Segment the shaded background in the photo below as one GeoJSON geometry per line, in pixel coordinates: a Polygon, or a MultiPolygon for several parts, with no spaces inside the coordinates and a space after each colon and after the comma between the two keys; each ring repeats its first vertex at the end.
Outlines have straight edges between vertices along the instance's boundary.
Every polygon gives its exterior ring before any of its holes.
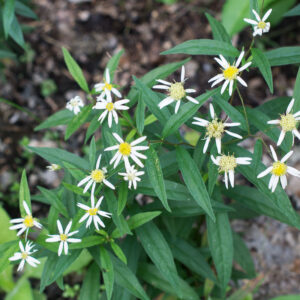
{"type": "MultiPolygon", "coordinates": [[[[18,184],[21,169],[26,168],[29,174],[29,184],[34,194],[36,186],[54,187],[58,185],[60,174],[45,170],[47,162],[25,151],[23,147],[29,144],[33,146],[62,147],[74,152],[81,148],[83,144],[85,130],[78,131],[66,144],[63,139],[64,127],[59,127],[54,131],[35,132],[34,127],[53,113],[65,107],[66,101],[75,95],[85,96],[72,79],[64,64],[61,47],[66,47],[82,68],[90,86],[100,81],[106,64],[110,57],[123,48],[125,51],[115,76],[115,82],[128,90],[132,82],[132,75],[139,77],[159,65],[185,58],[181,55],[160,56],[159,53],[189,39],[211,38],[211,29],[203,12],[208,12],[219,19],[225,1],[211,0],[179,1],[171,6],[148,0],[100,1],[34,0],[34,10],[40,19],[35,21],[24,20],[27,46],[25,54],[17,47],[21,62],[5,61],[5,76],[0,84],[0,95],[30,112],[23,112],[0,101],[0,195],[11,217],[18,216],[18,184]]],[[[265,279],[255,299],[266,299],[272,296],[290,293],[300,293],[300,235],[297,230],[265,217],[260,217],[253,220],[233,222],[234,229],[242,233],[254,257],[258,274],[263,274],[265,279]]],[[[272,67],[274,79],[274,95],[271,95],[261,75],[254,70],[242,76],[248,84],[248,89],[241,88],[247,105],[254,107],[275,97],[292,95],[297,70],[297,66],[272,67]]],[[[266,49],[300,44],[300,23],[298,17],[284,19],[265,36],[261,40],[260,46],[266,49]]],[[[191,87],[202,93],[209,88],[207,81],[216,74],[217,66],[212,57],[198,55],[185,65],[191,87]]],[[[287,191],[295,208],[300,211],[300,188],[296,178],[290,178],[287,191]]],[[[250,26],[232,38],[234,45],[244,45],[248,47],[253,36],[250,26]]],[[[300,150],[296,146],[293,164],[296,168],[300,167],[300,150]]],[[[59,292],[55,286],[48,288],[49,297],[59,297],[59,292]]],[[[39,203],[32,210],[40,210],[39,203]]]]}

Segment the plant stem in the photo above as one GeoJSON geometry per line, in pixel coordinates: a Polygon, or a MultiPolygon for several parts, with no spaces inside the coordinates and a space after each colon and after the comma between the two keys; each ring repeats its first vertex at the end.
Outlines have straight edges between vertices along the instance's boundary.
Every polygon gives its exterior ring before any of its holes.
{"type": "Polygon", "coordinates": [[[237,91],[241,101],[245,117],[247,125],[248,133],[250,135],[251,135],[250,128],[248,120],[248,118],[244,102],[243,98],[238,87],[237,86],[237,91]]]}

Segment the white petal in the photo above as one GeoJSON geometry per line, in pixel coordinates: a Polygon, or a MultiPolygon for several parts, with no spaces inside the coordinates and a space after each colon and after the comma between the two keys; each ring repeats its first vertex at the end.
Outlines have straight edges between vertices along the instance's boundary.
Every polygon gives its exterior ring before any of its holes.
{"type": "Polygon", "coordinates": [[[235,67],[236,65],[237,69],[240,64],[245,53],[246,52],[242,51],[239,56],[236,62],[235,67]]]}
{"type": "Polygon", "coordinates": [[[269,9],[265,14],[262,19],[262,21],[264,21],[268,18],[272,11],[272,9],[269,9]]]}
{"type": "Polygon", "coordinates": [[[269,182],[268,187],[270,189],[272,189],[273,184],[273,180],[274,181],[276,176],[274,175],[272,175],[269,182]]]}
{"type": "Polygon", "coordinates": [[[114,185],[113,185],[108,181],[105,179],[104,178],[103,182],[105,185],[114,190],[115,189],[114,185]]]}
{"type": "Polygon", "coordinates": [[[244,17],[244,21],[253,25],[257,25],[259,23],[257,21],[245,18],[244,17]]]}
{"type": "Polygon", "coordinates": [[[226,133],[236,138],[241,139],[242,139],[242,136],[238,134],[231,132],[227,130],[225,130],[226,133]]]}
{"type": "Polygon", "coordinates": [[[24,218],[18,218],[10,220],[10,223],[19,223],[24,221],[24,218]]]}
{"type": "Polygon", "coordinates": [[[224,79],[223,75],[220,76],[222,77],[214,81],[212,85],[210,86],[213,87],[219,83],[225,80],[225,77],[224,79]]]}
{"type": "Polygon", "coordinates": [[[278,120],[271,120],[266,123],[270,124],[278,124],[281,122],[278,120]]]}
{"type": "Polygon", "coordinates": [[[239,76],[237,76],[237,80],[244,86],[247,87],[247,83],[239,76]]]}
{"type": "Polygon", "coordinates": [[[112,92],[119,98],[122,98],[122,96],[120,92],[115,88],[112,88],[112,92]]]}
{"type": "Polygon", "coordinates": [[[242,125],[238,122],[233,122],[235,123],[224,123],[222,124],[226,127],[233,127],[242,125]]]}
{"type": "Polygon", "coordinates": [[[81,239],[72,238],[68,238],[67,241],[67,242],[74,243],[80,243],[81,241],[81,239]]]}
{"type": "Polygon", "coordinates": [[[219,165],[219,164],[218,160],[215,159],[213,155],[211,155],[211,158],[215,165],[219,165]]]}
{"type": "Polygon", "coordinates": [[[279,179],[278,175],[277,177],[276,175],[273,181],[272,192],[274,192],[277,186],[279,179]]]}
{"type": "Polygon", "coordinates": [[[100,154],[98,157],[96,164],[96,169],[99,169],[102,155],[100,154]]]}
{"type": "Polygon", "coordinates": [[[288,166],[287,167],[287,172],[292,175],[295,176],[300,177],[300,171],[292,167],[288,166]]]}
{"type": "Polygon", "coordinates": [[[79,221],[79,223],[81,223],[86,220],[89,216],[88,212],[87,214],[86,212],[81,218],[79,221]]]}
{"type": "Polygon", "coordinates": [[[80,181],[77,185],[78,187],[84,184],[91,179],[91,176],[88,176],[86,177],[80,181]]]}
{"type": "Polygon", "coordinates": [[[287,114],[289,114],[291,111],[293,107],[294,103],[294,97],[290,102],[287,108],[286,113],[287,114]]]}
{"type": "Polygon", "coordinates": [[[60,256],[62,252],[64,243],[62,240],[59,245],[58,254],[58,256],[60,256]]]}
{"type": "Polygon", "coordinates": [[[270,147],[273,159],[275,160],[273,161],[278,161],[277,155],[272,145],[270,145],[270,147]]]}
{"type": "Polygon", "coordinates": [[[124,142],[122,138],[116,133],[113,133],[113,135],[115,138],[119,143],[123,143],[124,142]]]}
{"type": "Polygon", "coordinates": [[[229,82],[229,80],[226,80],[223,84],[221,90],[221,94],[223,94],[229,82]]]}
{"type": "Polygon", "coordinates": [[[188,93],[194,93],[197,91],[194,89],[185,89],[185,92],[188,93]]]}
{"type": "Polygon", "coordinates": [[[129,157],[133,158],[131,159],[135,161],[134,162],[142,168],[144,167],[144,166],[140,160],[133,154],[129,157]]]}
{"type": "Polygon", "coordinates": [[[271,172],[273,168],[271,165],[270,167],[269,167],[258,175],[257,178],[261,178],[265,176],[271,172]]]}
{"type": "Polygon", "coordinates": [[[131,146],[134,146],[140,143],[141,143],[146,140],[147,136],[143,136],[139,138],[130,143],[131,146]]]}
{"type": "Polygon", "coordinates": [[[109,112],[108,115],[108,125],[110,129],[112,125],[112,112],[109,112]]]}
{"type": "Polygon", "coordinates": [[[175,115],[178,111],[180,106],[180,102],[182,101],[177,101],[175,108],[175,115]]]}
{"type": "Polygon", "coordinates": [[[60,236],[58,235],[53,235],[55,236],[51,236],[51,237],[46,239],[46,242],[56,242],[60,241],[60,236]]]}
{"type": "Polygon", "coordinates": [[[277,146],[281,145],[282,142],[285,136],[285,131],[282,130],[280,133],[279,138],[277,144],[277,146]]]}
{"type": "Polygon", "coordinates": [[[187,99],[192,102],[196,104],[200,104],[199,103],[195,98],[188,96],[186,96],[187,99]]]}
{"type": "Polygon", "coordinates": [[[238,164],[243,164],[241,165],[245,164],[246,165],[251,164],[252,158],[246,157],[238,157],[240,158],[236,158],[237,165],[238,164]]]}
{"type": "Polygon", "coordinates": [[[65,233],[63,232],[63,228],[61,223],[58,219],[57,222],[57,226],[60,234],[61,234],[65,233]]]}
{"type": "Polygon", "coordinates": [[[23,206],[25,210],[27,215],[31,215],[31,212],[29,208],[27,203],[23,200],[23,206]]]}
{"type": "Polygon", "coordinates": [[[221,78],[225,78],[223,76],[223,74],[219,74],[215,76],[208,80],[209,83],[213,81],[215,81],[221,78]]]}
{"type": "Polygon", "coordinates": [[[93,182],[92,178],[86,185],[83,191],[83,193],[86,193],[90,187],[93,183],[93,182]]]}
{"type": "Polygon", "coordinates": [[[107,83],[110,83],[110,78],[109,69],[107,68],[105,72],[105,79],[107,83]]]}
{"type": "Polygon", "coordinates": [[[114,145],[116,146],[112,146],[104,149],[104,151],[113,151],[119,149],[119,145],[114,145]]]}
{"type": "Polygon", "coordinates": [[[210,103],[209,107],[210,111],[210,114],[212,119],[215,119],[215,113],[213,105],[210,103]]]}
{"type": "Polygon", "coordinates": [[[299,140],[300,138],[300,134],[298,130],[296,129],[295,128],[292,132],[294,136],[296,136],[299,140]]]}
{"type": "Polygon", "coordinates": [[[233,170],[229,170],[229,178],[231,186],[234,187],[234,171],[233,170]]]}
{"type": "Polygon", "coordinates": [[[157,79],[156,81],[166,85],[171,86],[171,83],[167,81],[161,79],[157,79]]]}
{"type": "Polygon", "coordinates": [[[280,178],[281,184],[283,189],[285,189],[287,185],[287,179],[285,175],[284,175],[280,176],[280,178]]]}
{"type": "Polygon", "coordinates": [[[293,153],[293,151],[289,151],[281,160],[282,163],[283,161],[283,163],[287,161],[291,156],[293,153]]]}
{"type": "Polygon", "coordinates": [[[25,261],[26,260],[22,259],[20,264],[19,265],[18,269],[16,270],[18,271],[22,271],[24,267],[25,263],[25,261]]]}
{"type": "Polygon", "coordinates": [[[185,68],[183,64],[181,71],[181,82],[184,82],[185,78],[185,68]]]}
{"type": "Polygon", "coordinates": [[[65,233],[67,236],[72,226],[72,219],[68,224],[65,230],[65,233]]]}
{"type": "Polygon", "coordinates": [[[229,84],[229,94],[231,97],[232,94],[234,81],[232,79],[229,84]]]}
{"type": "Polygon", "coordinates": [[[239,72],[240,72],[248,68],[252,63],[253,62],[249,62],[247,63],[240,68],[239,67],[239,72]]]}
{"type": "Polygon", "coordinates": [[[256,18],[258,22],[261,21],[260,17],[257,12],[256,12],[253,8],[252,11],[256,18]]]}
{"type": "Polygon", "coordinates": [[[221,152],[221,139],[220,138],[216,138],[215,140],[216,142],[217,150],[220,155],[221,152]]]}
{"type": "Polygon", "coordinates": [[[209,136],[208,139],[207,137],[203,148],[203,153],[206,153],[210,140],[209,136]]]}
{"type": "Polygon", "coordinates": [[[168,98],[163,99],[158,105],[160,109],[161,109],[166,106],[175,101],[174,100],[174,99],[170,97],[166,97],[168,98]]]}
{"type": "Polygon", "coordinates": [[[161,85],[156,85],[152,87],[155,89],[159,89],[168,90],[171,88],[169,86],[161,85]]]}
{"type": "Polygon", "coordinates": [[[224,177],[226,178],[224,178],[226,189],[228,189],[228,176],[226,171],[224,174],[224,177]]]}
{"type": "Polygon", "coordinates": [[[66,256],[68,253],[68,243],[66,242],[64,242],[64,252],[66,256]]]}

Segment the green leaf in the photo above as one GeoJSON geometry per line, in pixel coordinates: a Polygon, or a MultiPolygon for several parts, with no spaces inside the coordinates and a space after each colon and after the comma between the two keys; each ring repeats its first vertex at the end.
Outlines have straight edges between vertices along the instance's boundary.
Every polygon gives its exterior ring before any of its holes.
{"type": "Polygon", "coordinates": [[[26,173],[26,172],[25,168],[22,173],[21,182],[20,181],[19,199],[19,204],[20,212],[22,217],[25,217],[27,214],[24,208],[23,202],[24,200],[27,204],[31,212],[31,206],[30,191],[28,185],[26,173]]]}
{"type": "Polygon", "coordinates": [[[96,164],[96,146],[95,137],[93,137],[90,143],[89,152],[89,160],[91,169],[95,169],[94,168],[96,164]]]}
{"type": "Polygon", "coordinates": [[[88,269],[87,273],[85,274],[83,283],[80,290],[79,300],[84,300],[88,299],[91,300],[98,300],[99,298],[100,284],[100,272],[99,268],[96,263],[92,263],[88,269]]]}
{"type": "Polygon", "coordinates": [[[10,27],[12,23],[14,16],[15,4],[15,0],[6,0],[4,3],[3,11],[2,15],[3,21],[3,27],[4,31],[5,39],[7,39],[9,31],[10,31],[10,27]]]}
{"type": "Polygon", "coordinates": [[[217,272],[219,281],[224,295],[226,288],[231,276],[233,256],[233,242],[231,229],[227,213],[216,213],[216,219],[215,224],[210,218],[206,218],[207,230],[207,234],[208,238],[209,246],[217,272]]]}
{"type": "Polygon", "coordinates": [[[286,17],[288,17],[299,16],[300,14],[300,4],[299,4],[293,8],[283,15],[286,17]]]}
{"type": "Polygon", "coordinates": [[[127,259],[124,253],[120,247],[120,246],[113,242],[111,242],[111,244],[110,244],[112,249],[116,255],[123,263],[127,264],[127,259]]]}
{"type": "Polygon", "coordinates": [[[104,247],[100,247],[100,257],[102,274],[105,286],[105,287],[107,298],[109,300],[111,299],[112,294],[114,286],[114,270],[112,262],[109,255],[107,251],[104,247]]]}
{"type": "Polygon", "coordinates": [[[19,248],[18,242],[16,241],[11,241],[0,245],[1,254],[0,261],[0,273],[1,273],[8,267],[10,263],[9,258],[13,256],[15,252],[17,252],[19,248]]]}
{"type": "Polygon", "coordinates": [[[20,15],[24,17],[25,17],[37,20],[38,19],[36,14],[27,6],[21,2],[20,1],[16,1],[15,4],[15,12],[20,15]]]}
{"type": "Polygon", "coordinates": [[[214,89],[207,92],[196,98],[198,100],[199,104],[197,104],[189,102],[183,105],[180,109],[178,113],[171,116],[166,123],[163,130],[162,135],[164,138],[168,136],[177,131],[180,126],[182,125],[194,115],[198,110],[210,97],[220,91],[218,90],[220,89],[214,89]]]}
{"type": "Polygon", "coordinates": [[[20,278],[12,291],[6,295],[5,300],[20,300],[18,299],[27,300],[34,300],[33,293],[29,280],[25,277],[21,277],[23,278],[20,278]]]}
{"type": "Polygon", "coordinates": [[[152,145],[151,146],[150,144],[148,152],[147,150],[146,170],[151,184],[157,196],[160,200],[164,206],[167,211],[171,211],[167,200],[167,196],[164,182],[163,175],[160,162],[158,157],[156,151],[152,145]]]}
{"type": "Polygon", "coordinates": [[[294,46],[290,47],[283,47],[268,51],[264,53],[267,59],[268,59],[271,66],[277,66],[293,64],[299,64],[300,62],[300,46],[294,46]]]}
{"type": "Polygon", "coordinates": [[[69,123],[66,129],[65,136],[65,140],[68,140],[71,135],[81,127],[86,120],[92,109],[92,105],[87,105],[89,106],[86,106],[75,116],[73,118],[69,123]]]}
{"type": "Polygon", "coordinates": [[[9,36],[20,46],[24,49],[25,43],[22,30],[20,25],[16,17],[17,16],[14,16],[10,28],[9,32],[9,36]]]}
{"type": "Polygon", "coordinates": [[[70,111],[66,109],[64,109],[62,110],[57,112],[52,115],[44,121],[41,124],[34,128],[35,131],[46,129],[60,125],[68,124],[70,120],[74,117],[74,114],[70,111]]]}
{"type": "Polygon", "coordinates": [[[207,191],[201,175],[194,161],[186,150],[182,147],[178,147],[176,150],[178,164],[184,180],[187,187],[194,199],[198,204],[210,217],[215,222],[215,217],[212,208],[209,195],[207,191]]]}
{"type": "Polygon", "coordinates": [[[249,9],[250,14],[250,18],[256,20],[256,18],[252,10],[256,10],[254,11],[259,12],[259,9],[258,0],[250,0],[250,11],[249,9]]]}
{"type": "Polygon", "coordinates": [[[297,75],[294,88],[294,93],[293,97],[294,95],[295,102],[293,107],[293,111],[296,112],[300,110],[300,66],[297,73],[297,75]]]}
{"type": "Polygon", "coordinates": [[[136,231],[144,249],[150,258],[164,277],[173,287],[176,291],[178,288],[178,277],[177,272],[172,253],[167,242],[162,234],[154,223],[149,222],[136,229],[136,231]]]}
{"type": "Polygon", "coordinates": [[[4,208],[0,206],[0,228],[2,229],[0,233],[0,245],[10,241],[16,240],[17,239],[16,232],[15,230],[9,230],[10,225],[11,227],[10,219],[4,208]]]}
{"type": "Polygon", "coordinates": [[[271,300],[298,300],[300,296],[299,294],[297,295],[289,295],[281,296],[270,299],[271,300]]]}
{"type": "Polygon", "coordinates": [[[230,44],[231,44],[231,39],[223,25],[208,13],[204,13],[207,18],[209,22],[212,29],[213,36],[214,40],[222,41],[227,43],[230,44]]]}
{"type": "Polygon", "coordinates": [[[120,59],[124,52],[124,50],[123,49],[111,57],[107,64],[106,68],[110,69],[109,70],[111,82],[113,82],[114,76],[114,74],[119,64],[120,59]]]}
{"type": "Polygon", "coordinates": [[[258,67],[266,82],[267,83],[271,93],[273,93],[273,81],[271,67],[269,62],[267,58],[261,50],[256,48],[252,48],[251,51],[251,52],[253,56],[253,60],[256,66],[258,66],[258,67]]]}
{"type": "Polygon", "coordinates": [[[81,89],[87,93],[89,93],[89,90],[88,85],[82,71],[80,67],[77,63],[73,58],[67,49],[63,47],[62,49],[65,62],[70,73],[81,89]]]}
{"type": "Polygon", "coordinates": [[[200,55],[218,55],[222,54],[226,56],[235,57],[239,55],[238,50],[230,44],[221,41],[206,39],[200,39],[196,40],[190,40],[185,42],[178,45],[173,48],[163,52],[161,54],[165,55],[170,54],[179,54],[200,55]]]}
{"type": "Polygon", "coordinates": [[[127,202],[128,192],[128,183],[126,181],[122,181],[119,188],[118,199],[118,206],[117,211],[118,215],[120,215],[125,207],[127,202]]]}
{"type": "Polygon", "coordinates": [[[145,104],[141,96],[141,93],[139,93],[140,96],[138,100],[138,104],[136,110],[136,121],[137,129],[140,134],[142,134],[144,129],[145,115],[145,104]]]}
{"type": "MultiPolygon", "coordinates": [[[[0,49],[0,59],[4,58],[8,58],[15,59],[16,57],[15,53],[12,52],[4,49],[0,49]]],[[[2,97],[1,100],[3,99],[2,97]]]]}
{"type": "MultiPolygon", "coordinates": [[[[218,177],[219,173],[218,170],[218,166],[213,163],[212,159],[210,159],[208,165],[208,192],[210,196],[212,196],[218,177]]],[[[217,155],[217,149],[215,144],[211,150],[211,156],[212,154],[215,158],[217,155]]]]}

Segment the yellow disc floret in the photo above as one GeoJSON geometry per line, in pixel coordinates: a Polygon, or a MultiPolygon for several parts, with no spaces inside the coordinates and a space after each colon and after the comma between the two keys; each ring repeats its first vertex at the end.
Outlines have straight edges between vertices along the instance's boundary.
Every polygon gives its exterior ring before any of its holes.
{"type": "Polygon", "coordinates": [[[121,143],[119,147],[119,151],[122,155],[127,156],[129,156],[131,152],[131,148],[130,144],[129,144],[125,142],[123,143],[121,143]]]}
{"type": "Polygon", "coordinates": [[[291,131],[297,128],[296,127],[297,122],[295,118],[292,114],[287,114],[285,115],[281,115],[280,126],[281,126],[283,131],[288,132],[286,131],[291,131]]]}
{"type": "Polygon", "coordinates": [[[27,215],[24,219],[23,224],[24,222],[24,224],[27,228],[35,226],[34,225],[34,221],[31,215],[27,215]]]}
{"type": "Polygon", "coordinates": [[[180,100],[185,97],[186,93],[184,89],[183,83],[179,82],[176,82],[170,85],[169,91],[170,97],[174,99],[175,100],[180,100]]]}
{"type": "Polygon", "coordinates": [[[238,68],[234,66],[230,66],[224,70],[223,71],[223,75],[226,80],[232,80],[236,79],[237,76],[239,72],[238,68]]]}
{"type": "Polygon", "coordinates": [[[233,169],[237,166],[236,159],[233,155],[222,155],[219,161],[219,172],[227,172],[231,170],[235,170],[233,169]]]}
{"type": "Polygon", "coordinates": [[[215,119],[207,125],[206,130],[206,135],[210,137],[211,138],[221,138],[221,137],[224,132],[224,125],[222,121],[217,121],[219,120],[215,119]]]}
{"type": "Polygon", "coordinates": [[[60,234],[60,237],[61,241],[66,241],[68,237],[66,234],[60,234]]]}
{"type": "Polygon", "coordinates": [[[105,177],[104,172],[102,170],[96,169],[97,170],[93,170],[91,173],[91,177],[93,181],[97,183],[101,183],[105,177]]]}
{"type": "Polygon", "coordinates": [[[286,174],[287,168],[286,164],[283,163],[279,161],[277,161],[273,163],[273,167],[271,173],[276,176],[281,176],[286,174]]]}
{"type": "Polygon", "coordinates": [[[27,259],[28,255],[26,252],[22,252],[21,254],[21,258],[25,260],[27,259]]]}
{"type": "Polygon", "coordinates": [[[104,90],[107,89],[110,91],[111,91],[113,86],[111,85],[113,84],[110,84],[105,81],[104,82],[105,84],[102,89],[104,90]]]}
{"type": "Polygon", "coordinates": [[[106,108],[108,111],[112,111],[114,107],[113,103],[112,102],[108,102],[110,103],[107,103],[106,108]]]}
{"type": "Polygon", "coordinates": [[[262,21],[260,21],[259,23],[258,21],[257,27],[261,29],[264,29],[266,27],[266,23],[262,21]]]}
{"type": "Polygon", "coordinates": [[[95,216],[97,214],[98,210],[98,208],[91,208],[87,211],[90,216],[95,216]]]}

